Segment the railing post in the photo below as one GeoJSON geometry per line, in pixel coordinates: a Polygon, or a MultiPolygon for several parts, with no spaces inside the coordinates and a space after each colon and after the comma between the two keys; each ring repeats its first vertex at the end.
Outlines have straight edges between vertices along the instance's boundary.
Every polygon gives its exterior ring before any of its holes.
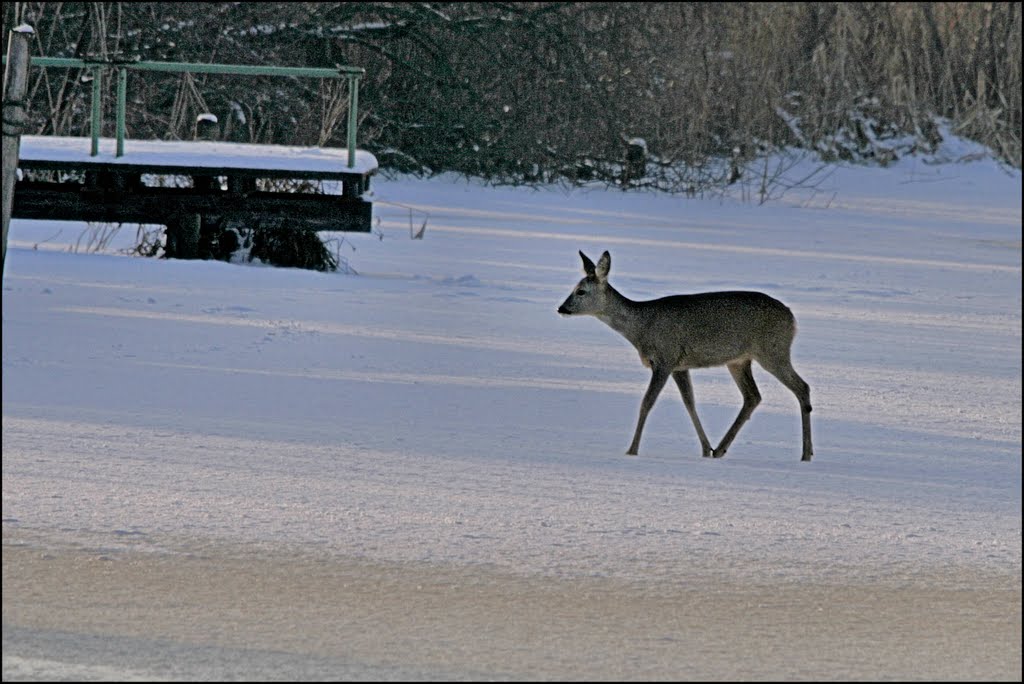
{"type": "Polygon", "coordinates": [[[93,77],[92,89],[91,112],[91,156],[97,156],[99,147],[99,138],[101,133],[102,117],[101,111],[102,79],[102,69],[99,67],[94,67],[90,69],[93,77]]]}
{"type": "Polygon", "coordinates": [[[4,268],[8,238],[9,224],[12,211],[19,155],[20,135],[27,122],[25,109],[30,61],[29,41],[34,35],[33,29],[25,23],[11,30],[9,39],[8,56],[4,80],[2,116],[2,251],[0,255],[0,277],[4,268]]]}
{"type": "Polygon", "coordinates": [[[116,157],[122,157],[124,153],[125,121],[126,119],[126,96],[127,70],[122,66],[118,71],[117,99],[116,130],[116,157]]]}
{"type": "Polygon", "coordinates": [[[348,159],[348,167],[352,169],[355,165],[356,147],[356,131],[358,120],[357,112],[358,104],[359,76],[353,74],[348,76],[349,88],[349,101],[348,124],[347,137],[348,159]]]}

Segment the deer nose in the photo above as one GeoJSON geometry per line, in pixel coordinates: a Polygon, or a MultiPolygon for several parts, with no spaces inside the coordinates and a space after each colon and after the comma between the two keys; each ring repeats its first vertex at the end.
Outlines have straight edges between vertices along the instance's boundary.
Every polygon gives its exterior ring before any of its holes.
{"type": "Polygon", "coordinates": [[[557,313],[561,314],[562,315],[567,315],[570,313],[569,311],[564,304],[557,309],[557,313]]]}

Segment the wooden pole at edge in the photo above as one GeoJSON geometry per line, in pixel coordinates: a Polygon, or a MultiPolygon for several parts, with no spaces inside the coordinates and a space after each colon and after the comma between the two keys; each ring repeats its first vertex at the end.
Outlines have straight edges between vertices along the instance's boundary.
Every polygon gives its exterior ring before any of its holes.
{"type": "Polygon", "coordinates": [[[4,89],[2,113],[2,253],[0,253],[0,276],[4,270],[9,230],[19,158],[20,137],[27,122],[26,101],[30,60],[29,41],[34,35],[34,30],[25,23],[11,30],[9,40],[7,63],[4,78],[4,89]]]}

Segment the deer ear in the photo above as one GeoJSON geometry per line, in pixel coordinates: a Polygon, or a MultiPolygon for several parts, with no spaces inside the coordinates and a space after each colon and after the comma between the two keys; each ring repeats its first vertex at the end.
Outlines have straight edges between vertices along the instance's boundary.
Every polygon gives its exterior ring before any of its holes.
{"type": "Polygon", "coordinates": [[[595,266],[591,259],[589,259],[582,251],[578,251],[583,262],[583,268],[586,275],[591,276],[595,276],[595,266]]]}
{"type": "Polygon", "coordinates": [[[600,280],[606,280],[610,268],[610,255],[608,251],[604,251],[595,269],[595,276],[600,280]]]}

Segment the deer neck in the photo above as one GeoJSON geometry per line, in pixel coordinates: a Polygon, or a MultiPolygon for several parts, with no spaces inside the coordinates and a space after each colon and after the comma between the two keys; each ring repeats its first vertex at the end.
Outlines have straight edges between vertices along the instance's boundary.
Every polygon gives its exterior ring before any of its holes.
{"type": "Polygon", "coordinates": [[[603,312],[596,315],[599,319],[621,334],[635,346],[641,334],[643,325],[639,303],[627,298],[608,284],[607,304],[603,312]]]}

